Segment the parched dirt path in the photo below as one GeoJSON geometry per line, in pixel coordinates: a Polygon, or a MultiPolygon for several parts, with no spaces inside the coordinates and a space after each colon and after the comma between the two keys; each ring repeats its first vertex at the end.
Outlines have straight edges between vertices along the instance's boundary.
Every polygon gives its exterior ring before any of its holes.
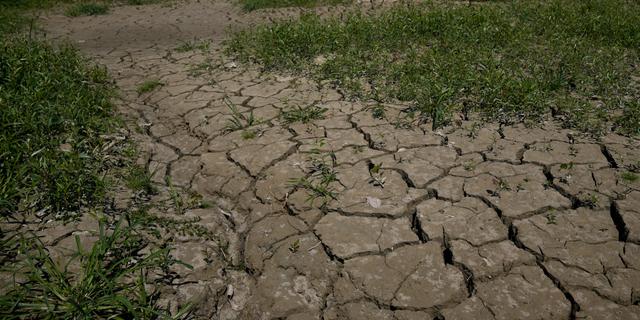
{"type": "Polygon", "coordinates": [[[199,193],[215,206],[178,213],[174,209],[156,210],[159,216],[200,219],[200,224],[219,236],[215,241],[186,235],[175,237],[175,255],[195,268],[176,270],[179,274],[163,302],[175,309],[187,301],[199,301],[197,317],[212,319],[640,319],[640,182],[624,174],[640,170],[640,141],[609,134],[596,142],[547,122],[539,128],[508,127],[464,121],[435,133],[426,126],[403,126],[402,105],[387,105],[384,120],[372,117],[373,103],[348,101],[339,90],[293,75],[263,73],[255,67],[238,65],[222,55],[220,42],[226,29],[298,12],[294,9],[243,14],[235,4],[202,0],[172,6],[119,7],[107,16],[71,19],[52,14],[43,19],[50,39],[69,39],[109,69],[121,91],[121,111],[135,120],[145,133],[135,136],[147,156],[143,160],[163,190],[158,197],[167,197],[167,180],[176,188],[199,193]],[[338,175],[330,187],[336,193],[321,209],[322,199],[307,202],[310,190],[292,185],[292,180],[307,176],[312,182],[323,168],[338,175]],[[285,124],[280,115],[283,110],[314,105],[326,109],[325,118],[306,124],[285,124]],[[251,113],[262,122],[250,128],[255,136],[225,130],[231,115],[229,102],[246,116],[251,113]],[[209,52],[178,53],[173,48],[192,38],[213,39],[209,52]],[[147,79],[158,79],[166,85],[150,93],[138,95],[135,88],[147,79]]]}

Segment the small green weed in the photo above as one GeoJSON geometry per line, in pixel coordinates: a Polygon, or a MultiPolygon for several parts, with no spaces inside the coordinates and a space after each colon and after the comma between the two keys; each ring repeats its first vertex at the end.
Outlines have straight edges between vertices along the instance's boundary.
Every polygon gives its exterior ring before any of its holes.
{"type": "Polygon", "coordinates": [[[103,15],[108,13],[109,9],[108,5],[103,3],[89,2],[80,2],[70,6],[65,12],[66,15],[70,17],[87,16],[103,15]]]}
{"type": "Polygon", "coordinates": [[[306,124],[314,120],[325,119],[324,113],[328,110],[327,109],[313,105],[314,106],[302,107],[298,106],[298,107],[287,110],[282,111],[281,116],[285,124],[290,124],[294,123],[299,122],[306,124]]]}
{"type": "Polygon", "coordinates": [[[257,132],[254,130],[243,130],[241,134],[241,135],[244,140],[248,140],[253,139],[257,136],[257,132]]]}
{"type": "Polygon", "coordinates": [[[372,117],[375,119],[380,119],[378,120],[384,119],[386,111],[386,108],[382,105],[379,104],[372,107],[371,106],[372,117]]]}
{"type": "Polygon", "coordinates": [[[627,182],[631,182],[632,183],[638,181],[640,178],[640,176],[632,172],[623,172],[620,176],[621,178],[627,182]]]}
{"type": "Polygon", "coordinates": [[[207,52],[209,51],[211,42],[208,40],[203,40],[197,41],[193,40],[195,41],[186,41],[184,42],[179,46],[174,49],[177,53],[178,52],[182,53],[196,50],[199,50],[203,52],[207,52]]]}
{"type": "Polygon", "coordinates": [[[165,84],[155,79],[150,79],[152,80],[147,80],[142,83],[138,85],[136,91],[139,95],[150,92],[154,90],[159,87],[163,86],[165,84]]]}
{"type": "Polygon", "coordinates": [[[260,120],[254,117],[253,112],[250,112],[248,116],[244,115],[243,113],[239,112],[236,106],[229,100],[225,98],[225,103],[231,112],[231,118],[229,119],[225,129],[229,132],[240,130],[259,124],[260,120]]]}
{"type": "MultiPolygon", "coordinates": [[[[332,185],[333,183],[338,181],[337,177],[337,173],[334,168],[333,157],[331,153],[322,152],[319,148],[313,148],[309,160],[310,164],[308,168],[309,172],[309,176],[290,180],[290,184],[307,190],[308,194],[307,200],[312,206],[317,199],[321,199],[321,207],[324,207],[331,200],[337,200],[337,195],[332,185]]],[[[325,145],[323,141],[318,142],[319,147],[325,145]]]]}

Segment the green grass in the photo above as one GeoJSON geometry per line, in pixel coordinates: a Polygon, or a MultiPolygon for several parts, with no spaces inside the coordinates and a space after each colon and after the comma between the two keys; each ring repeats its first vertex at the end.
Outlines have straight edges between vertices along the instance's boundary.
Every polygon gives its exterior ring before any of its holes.
{"type": "Polygon", "coordinates": [[[632,183],[638,181],[640,178],[638,175],[632,172],[625,172],[621,174],[621,178],[626,181],[632,183]]]}
{"type": "Polygon", "coordinates": [[[195,41],[186,41],[174,49],[177,52],[182,53],[197,50],[199,50],[203,52],[208,52],[210,48],[211,42],[208,40],[203,40],[197,41],[193,40],[195,41]]]}
{"type": "MultiPolygon", "coordinates": [[[[145,255],[140,251],[147,246],[137,230],[137,224],[116,223],[112,229],[108,230],[105,223],[100,222],[97,240],[88,251],[83,251],[80,238],[76,235],[77,252],[66,261],[54,261],[42,243],[36,237],[17,236],[10,240],[22,259],[13,264],[13,270],[22,280],[13,284],[0,298],[0,318],[5,319],[143,319],[168,318],[168,312],[159,308],[156,303],[158,296],[157,292],[149,292],[146,286],[151,283],[146,276],[153,273],[162,274],[172,265],[180,262],[171,258],[168,248],[150,250],[145,255]]],[[[180,317],[189,310],[185,309],[174,318],[180,317]]]]}
{"type": "Polygon", "coordinates": [[[136,165],[132,165],[129,169],[127,174],[125,178],[125,183],[127,187],[134,191],[144,192],[148,194],[154,194],[157,192],[157,188],[153,185],[152,176],[146,169],[136,165]]]}
{"type": "Polygon", "coordinates": [[[504,123],[527,121],[535,123],[550,115],[562,121],[565,126],[597,134],[612,128],[620,133],[640,134],[640,96],[630,76],[638,74],[640,39],[640,2],[628,0],[552,0],[548,1],[521,1],[485,3],[478,5],[432,4],[398,6],[373,16],[355,13],[342,18],[322,18],[312,15],[238,32],[227,42],[228,52],[242,60],[259,63],[268,68],[310,73],[318,79],[330,79],[356,96],[384,101],[397,99],[414,103],[412,110],[424,122],[429,121],[436,127],[446,124],[453,113],[479,112],[487,119],[504,123]],[[325,63],[312,63],[318,55],[328,58],[325,63]]]}
{"type": "Polygon", "coordinates": [[[109,5],[104,3],[90,2],[79,2],[81,3],[76,3],[70,6],[65,12],[66,15],[70,17],[87,16],[103,15],[108,13],[109,9],[109,5]]]}
{"type": "Polygon", "coordinates": [[[298,107],[282,111],[281,116],[285,124],[290,124],[298,122],[305,124],[312,122],[314,120],[325,119],[324,113],[328,110],[327,109],[313,105],[314,106],[302,107],[298,106],[298,107]]]}
{"type": "Polygon", "coordinates": [[[346,4],[352,2],[349,0],[242,0],[241,3],[242,7],[247,11],[268,8],[295,7],[310,7],[331,5],[346,4]]]}
{"type": "Polygon", "coordinates": [[[109,133],[119,122],[113,117],[110,99],[113,93],[105,68],[88,65],[75,49],[65,46],[55,49],[45,43],[21,38],[13,38],[0,41],[0,215],[10,215],[16,212],[32,212],[42,210],[50,212],[64,212],[75,211],[100,199],[105,189],[103,178],[104,164],[101,158],[101,149],[104,142],[100,135],[109,133]]]}
{"type": "Polygon", "coordinates": [[[136,90],[139,95],[142,94],[150,92],[154,90],[159,87],[164,85],[164,83],[160,82],[161,81],[154,79],[150,79],[152,80],[147,80],[142,83],[138,86],[136,90]]]}

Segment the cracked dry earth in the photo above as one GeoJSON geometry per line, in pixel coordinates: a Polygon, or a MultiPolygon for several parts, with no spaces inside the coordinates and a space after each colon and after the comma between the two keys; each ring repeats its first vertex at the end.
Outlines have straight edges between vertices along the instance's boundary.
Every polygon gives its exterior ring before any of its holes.
{"type": "Polygon", "coordinates": [[[415,125],[406,130],[393,125],[401,118],[403,105],[387,104],[385,120],[373,118],[369,102],[349,101],[339,90],[298,76],[261,72],[257,67],[238,65],[221,52],[222,29],[279,13],[275,10],[245,15],[231,3],[188,2],[173,8],[154,6],[117,8],[109,16],[71,19],[53,14],[44,18],[50,38],[69,39],[110,70],[121,92],[120,110],[147,132],[134,136],[147,156],[144,160],[159,187],[169,178],[176,187],[199,194],[216,205],[207,209],[190,209],[180,216],[170,210],[156,214],[194,219],[229,243],[228,249],[219,251],[221,242],[184,236],[176,238],[174,255],[195,268],[175,270],[181,275],[166,293],[165,303],[174,309],[188,301],[199,301],[196,317],[214,319],[640,319],[640,182],[624,180],[623,173],[638,169],[640,141],[611,134],[594,141],[547,122],[540,127],[484,125],[465,120],[436,132],[425,126],[415,125]],[[327,154],[339,180],[333,185],[336,195],[320,209],[320,201],[309,203],[307,189],[292,186],[291,180],[311,175],[310,162],[318,153],[327,154]],[[231,113],[224,99],[236,105],[239,111],[263,120],[253,128],[257,136],[245,140],[241,131],[225,132],[231,113]],[[315,105],[326,109],[325,117],[307,124],[285,124],[279,114],[292,107],[315,105]],[[214,38],[210,52],[176,53],[175,46],[194,37],[214,38]],[[135,88],[146,79],[158,79],[166,85],[150,93],[138,95],[135,88]],[[372,168],[379,164],[382,183],[372,183],[372,168]],[[194,74],[193,67],[206,61],[214,67],[194,74]]]}

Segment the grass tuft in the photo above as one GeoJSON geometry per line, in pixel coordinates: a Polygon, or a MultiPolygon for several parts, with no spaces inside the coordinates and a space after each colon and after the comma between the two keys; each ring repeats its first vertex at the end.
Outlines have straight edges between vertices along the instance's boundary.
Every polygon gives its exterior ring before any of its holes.
{"type": "Polygon", "coordinates": [[[481,113],[486,119],[503,123],[524,122],[538,122],[552,115],[567,126],[597,135],[612,127],[617,131],[626,134],[638,134],[640,128],[639,93],[632,76],[637,73],[640,56],[640,2],[627,0],[553,0],[496,2],[467,6],[433,3],[397,6],[375,15],[367,15],[356,12],[341,18],[322,18],[312,15],[238,32],[227,43],[229,53],[236,55],[240,60],[260,63],[268,68],[310,73],[319,80],[331,80],[355,96],[385,101],[401,100],[414,103],[422,121],[437,127],[447,124],[453,114],[481,113]]]}
{"type": "Polygon", "coordinates": [[[159,87],[163,86],[165,84],[155,79],[150,79],[152,80],[147,80],[142,83],[137,87],[136,91],[139,95],[150,92],[154,90],[159,87]]]}
{"type": "Polygon", "coordinates": [[[65,14],[70,17],[89,16],[102,15],[107,14],[109,10],[109,6],[107,4],[91,2],[86,3],[82,2],[71,5],[65,12],[65,14]]]}
{"type": "Polygon", "coordinates": [[[282,111],[281,116],[285,124],[290,124],[298,122],[305,124],[312,122],[314,120],[319,120],[325,118],[324,114],[328,109],[312,105],[314,106],[302,107],[298,106],[298,107],[287,110],[282,111]]]}

